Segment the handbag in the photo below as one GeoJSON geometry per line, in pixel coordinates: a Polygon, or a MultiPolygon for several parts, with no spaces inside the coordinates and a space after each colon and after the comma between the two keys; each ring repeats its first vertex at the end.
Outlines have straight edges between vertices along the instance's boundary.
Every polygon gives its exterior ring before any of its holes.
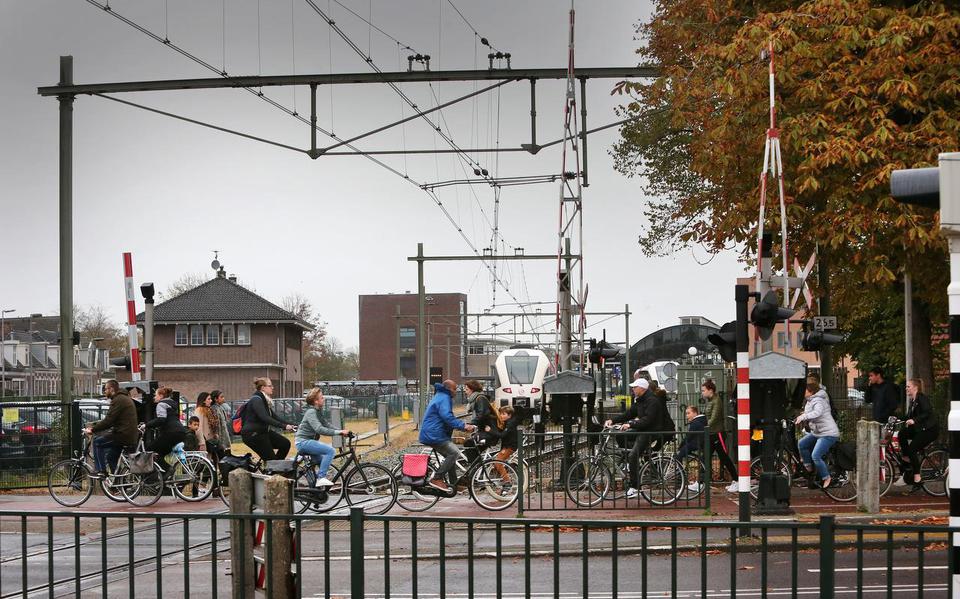
{"type": "Polygon", "coordinates": [[[154,452],[144,451],[128,455],[127,460],[129,467],[131,473],[141,475],[151,474],[155,471],[154,456],[154,452]]]}
{"type": "Polygon", "coordinates": [[[404,454],[401,471],[401,483],[410,486],[424,486],[426,482],[429,455],[425,454],[404,454]]]}

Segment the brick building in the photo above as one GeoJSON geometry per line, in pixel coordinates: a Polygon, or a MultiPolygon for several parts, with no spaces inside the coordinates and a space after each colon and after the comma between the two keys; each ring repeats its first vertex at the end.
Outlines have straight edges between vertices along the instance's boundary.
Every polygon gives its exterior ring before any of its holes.
{"type": "MultiPolygon", "coordinates": [[[[401,376],[410,381],[418,379],[417,355],[419,334],[418,327],[418,296],[414,294],[359,295],[359,378],[363,380],[393,380],[401,376]]],[[[464,369],[467,296],[460,293],[434,293],[426,295],[426,317],[429,366],[443,368],[443,378],[461,379],[464,369]]]]}
{"type": "MultiPolygon", "coordinates": [[[[291,313],[238,284],[234,277],[227,278],[221,269],[216,278],[154,307],[154,376],[160,383],[181,392],[190,401],[201,391],[223,390],[229,400],[249,397],[253,391],[253,379],[260,376],[268,376],[274,381],[276,397],[299,397],[303,393],[302,359],[303,332],[311,327],[291,313]]],[[[143,323],[142,312],[137,321],[143,323]]]]}

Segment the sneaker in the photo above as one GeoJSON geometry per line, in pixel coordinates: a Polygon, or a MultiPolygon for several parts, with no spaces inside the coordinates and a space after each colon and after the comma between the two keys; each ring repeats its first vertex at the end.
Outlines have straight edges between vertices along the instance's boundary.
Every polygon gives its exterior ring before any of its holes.
{"type": "Polygon", "coordinates": [[[902,487],[907,486],[908,483],[905,481],[903,477],[898,477],[892,484],[894,485],[892,486],[902,487]]]}
{"type": "Polygon", "coordinates": [[[626,495],[627,499],[637,497],[638,493],[637,489],[630,487],[632,488],[628,488],[626,495]]]}
{"type": "Polygon", "coordinates": [[[697,482],[693,482],[687,486],[687,489],[692,492],[697,493],[701,491],[702,487],[701,483],[697,482]]]}
{"type": "Polygon", "coordinates": [[[447,492],[449,491],[449,487],[446,482],[438,479],[431,479],[428,484],[432,487],[441,491],[447,492]]]}
{"type": "Polygon", "coordinates": [[[334,483],[326,478],[327,477],[321,477],[316,481],[315,486],[316,487],[322,487],[333,486],[334,483]]]}
{"type": "Polygon", "coordinates": [[[739,486],[738,481],[733,481],[726,489],[727,492],[732,493],[737,493],[739,490],[739,486]]]}

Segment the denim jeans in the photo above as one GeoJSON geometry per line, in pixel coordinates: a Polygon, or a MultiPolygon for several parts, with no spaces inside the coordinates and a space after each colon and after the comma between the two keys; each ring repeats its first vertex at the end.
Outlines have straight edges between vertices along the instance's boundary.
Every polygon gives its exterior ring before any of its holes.
{"type": "Polygon", "coordinates": [[[336,452],[332,446],[316,440],[295,440],[295,446],[298,453],[309,455],[318,466],[317,477],[321,478],[325,477],[336,452]]]}
{"type": "Polygon", "coordinates": [[[818,477],[822,480],[831,475],[823,458],[828,453],[830,449],[839,439],[838,437],[824,436],[821,438],[809,433],[798,441],[798,445],[802,460],[805,466],[809,467],[811,463],[815,466],[818,477]]]}
{"type": "Polygon", "coordinates": [[[93,443],[93,452],[95,464],[95,468],[98,473],[106,472],[107,463],[115,470],[122,448],[122,446],[114,441],[111,437],[105,435],[95,436],[93,443]]]}
{"type": "Polygon", "coordinates": [[[451,485],[455,485],[457,481],[457,477],[455,473],[456,462],[460,454],[459,448],[452,441],[448,441],[442,444],[430,446],[437,451],[444,459],[434,474],[434,479],[441,480],[446,479],[451,485]]]}

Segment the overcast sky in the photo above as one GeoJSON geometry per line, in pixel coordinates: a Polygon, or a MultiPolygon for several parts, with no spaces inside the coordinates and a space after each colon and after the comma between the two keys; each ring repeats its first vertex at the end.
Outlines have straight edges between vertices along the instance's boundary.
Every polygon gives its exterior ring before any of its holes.
{"type": "MultiPolygon", "coordinates": [[[[229,272],[273,302],[297,291],[310,299],[333,335],[350,347],[358,341],[358,294],[416,291],[416,266],[406,260],[423,241],[427,255],[465,255],[472,251],[434,201],[416,186],[361,157],[324,157],[314,162],[305,155],[228,135],[95,97],[79,96],[74,106],[74,298],[79,305],[102,304],[121,322],[124,317],[121,252],[132,251],[136,283],[152,280],[160,291],[186,272],[210,276],[214,249],[229,272]]],[[[212,73],[84,0],[0,0],[0,195],[3,266],[0,307],[17,309],[17,315],[58,311],[58,101],[36,95],[37,86],[56,84],[59,55],[73,55],[76,83],[207,77],[212,73]]],[[[733,286],[741,268],[732,252],[711,260],[699,247],[667,258],[646,258],[637,244],[645,201],[637,182],[614,172],[608,152],[617,137],[616,128],[589,137],[589,187],[583,191],[585,278],[589,285],[588,311],[618,311],[630,303],[632,339],[677,322],[680,315],[701,314],[719,322],[734,318],[733,286]]],[[[369,67],[340,40],[304,0],[112,1],[113,10],[233,75],[369,71],[369,67]]],[[[446,0],[340,0],[400,42],[430,56],[432,70],[485,68],[487,50],[446,0]]],[[[475,29],[500,50],[511,52],[513,67],[565,67],[568,3],[560,1],[454,1],[475,29]]],[[[240,89],[126,94],[125,99],[304,148],[309,146],[308,127],[240,89]]],[[[513,301],[555,302],[555,263],[504,263],[498,271],[511,291],[492,290],[491,276],[480,263],[428,263],[426,270],[427,292],[467,292],[472,312],[492,306],[513,312],[513,301]]],[[[516,146],[529,141],[529,86],[515,83],[433,115],[460,147],[516,146]]],[[[649,2],[607,0],[577,3],[577,66],[635,65],[634,23],[649,16],[649,2]]],[[[503,188],[498,219],[505,247],[522,246],[527,253],[555,253],[559,193],[557,183],[503,188]]],[[[411,114],[385,85],[342,86],[319,92],[319,125],[345,138],[411,114]]],[[[476,248],[489,246],[495,205],[492,188],[451,186],[438,191],[441,202],[476,248]]],[[[330,0],[315,0],[382,70],[406,70],[407,51],[330,0]]],[[[532,156],[522,153],[474,156],[489,170],[503,177],[560,172],[559,145],[532,156]]],[[[419,183],[464,178],[462,162],[448,155],[383,158],[386,163],[419,183]]],[[[357,144],[364,149],[432,148],[447,144],[420,120],[357,144]]],[[[540,82],[538,92],[538,142],[561,137],[562,82],[540,82]]],[[[588,90],[589,127],[615,121],[612,81],[593,80],[588,90]]],[[[473,82],[403,86],[404,91],[423,108],[474,90],[473,82]]],[[[307,89],[267,88],[264,92],[282,104],[310,114],[307,89]]],[[[593,320],[592,335],[607,327],[610,340],[623,340],[623,319],[593,320]]],[[[763,133],[758,132],[758,169],[763,133]]]]}

